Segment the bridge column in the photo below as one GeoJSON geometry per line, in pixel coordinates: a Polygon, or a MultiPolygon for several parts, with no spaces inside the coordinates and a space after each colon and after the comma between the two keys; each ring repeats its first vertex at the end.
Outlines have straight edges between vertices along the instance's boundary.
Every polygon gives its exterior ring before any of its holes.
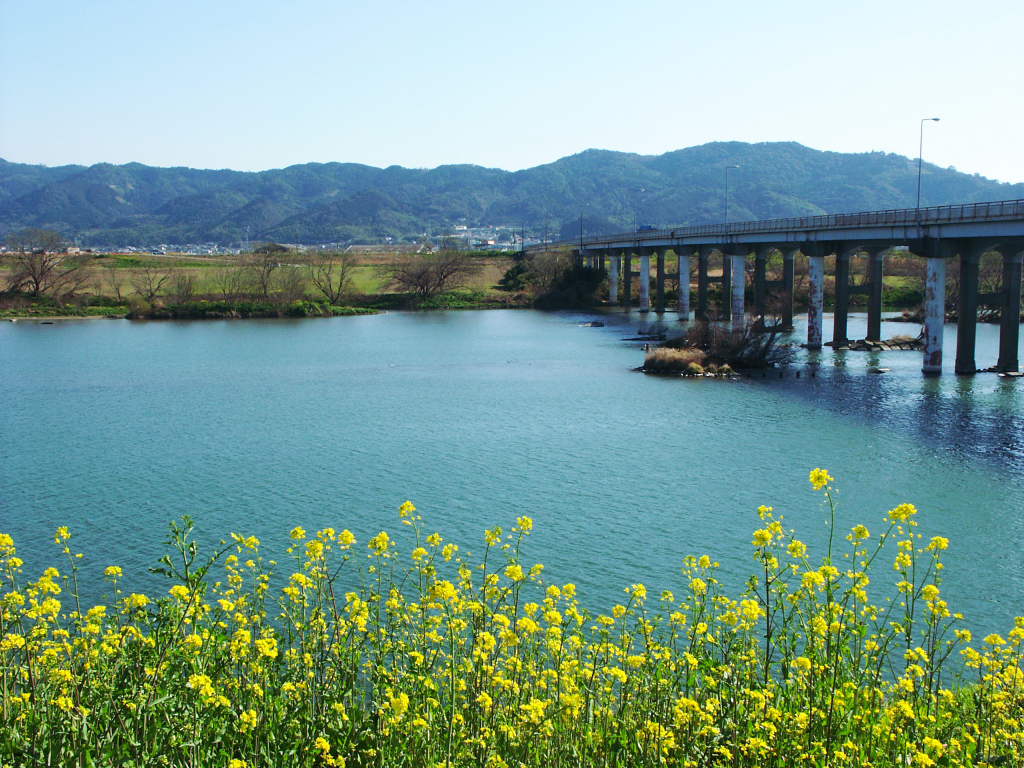
{"type": "Polygon", "coordinates": [[[924,353],[922,372],[926,375],[940,375],[942,366],[942,352],[945,317],[945,271],[946,263],[944,250],[938,242],[928,248],[926,267],[925,294],[924,353]]]}
{"type": "Polygon", "coordinates": [[[806,251],[809,257],[809,294],[807,340],[807,349],[821,349],[824,298],[824,257],[820,246],[815,245],[806,251]]]}
{"type": "Polygon", "coordinates": [[[754,292],[755,314],[759,317],[763,319],[766,313],[767,301],[767,277],[766,273],[768,256],[770,252],[771,248],[758,248],[755,254],[754,285],[754,292]]]}
{"type": "Polygon", "coordinates": [[[656,289],[655,308],[658,313],[663,313],[665,309],[665,249],[662,248],[656,251],[656,289]]]}
{"type": "Polygon", "coordinates": [[[834,349],[848,345],[849,282],[851,253],[841,246],[836,249],[835,258],[835,296],[834,319],[832,347],[834,349]]]}
{"type": "Polygon", "coordinates": [[[955,374],[974,374],[977,370],[975,357],[977,321],[979,270],[981,250],[969,244],[960,248],[958,313],[957,330],[957,348],[955,366],[955,374]]]}
{"type": "Polygon", "coordinates": [[[784,330],[793,330],[795,269],[795,259],[798,249],[784,251],[783,258],[783,270],[782,325],[784,330]]]}
{"type": "Polygon", "coordinates": [[[708,275],[709,255],[707,247],[701,246],[698,250],[698,266],[697,307],[695,319],[703,321],[707,321],[708,317],[708,275]]]}
{"type": "Polygon", "coordinates": [[[690,308],[690,283],[691,261],[691,249],[682,247],[679,247],[676,252],[678,257],[678,312],[680,321],[685,322],[689,320],[690,308]]]}
{"type": "Polygon", "coordinates": [[[1019,368],[1018,350],[1021,303],[1022,263],[1024,259],[1024,252],[1014,252],[1019,246],[1005,247],[1002,253],[1002,281],[1004,298],[1000,334],[1000,350],[997,366],[1000,372],[1016,372],[1019,368]]]}
{"type": "Polygon", "coordinates": [[[878,250],[871,250],[868,257],[868,281],[870,286],[868,300],[868,317],[866,338],[870,340],[879,341],[881,334],[881,318],[883,302],[883,279],[884,251],[878,250]]]}
{"type": "Polygon", "coordinates": [[[619,256],[614,253],[610,255],[609,264],[610,268],[609,283],[609,304],[613,305],[618,302],[619,292],[619,256]]]}
{"type": "Polygon", "coordinates": [[[640,252],[640,272],[639,279],[640,283],[639,287],[640,291],[640,312],[649,312],[651,304],[650,301],[650,248],[642,248],[640,252]]]}
{"type": "Polygon", "coordinates": [[[732,259],[726,254],[726,250],[723,246],[720,250],[722,262],[722,276],[720,284],[721,289],[719,307],[719,319],[725,321],[731,321],[732,315],[731,309],[732,259]]]}
{"type": "Polygon", "coordinates": [[[723,257],[729,265],[730,283],[722,285],[724,289],[728,285],[731,326],[733,331],[743,330],[745,318],[745,262],[750,250],[742,245],[727,249],[723,257]]]}
{"type": "Polygon", "coordinates": [[[624,264],[623,271],[623,291],[622,304],[628,308],[632,306],[632,251],[627,249],[623,255],[623,260],[624,264]]]}

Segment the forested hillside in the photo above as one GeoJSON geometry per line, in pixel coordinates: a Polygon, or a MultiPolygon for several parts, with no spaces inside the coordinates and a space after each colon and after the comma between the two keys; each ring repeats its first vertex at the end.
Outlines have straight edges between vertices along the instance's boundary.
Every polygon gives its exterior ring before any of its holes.
{"type": "MultiPolygon", "coordinates": [[[[525,226],[528,233],[576,235],[581,214],[588,233],[632,228],[633,224],[662,226],[714,222],[723,219],[724,168],[739,165],[730,175],[730,220],[913,206],[916,186],[916,160],[884,153],[847,154],[814,150],[795,143],[717,143],[651,156],[592,149],[551,163],[515,172],[469,165],[448,165],[431,169],[379,168],[349,163],[313,163],[259,172],[150,167],[142,164],[45,167],[0,161],[0,236],[27,226],[53,229],[86,245],[103,245],[214,242],[229,246],[245,239],[300,243],[414,240],[426,232],[438,234],[456,224],[525,226]]],[[[924,164],[922,205],[1024,197],[1024,184],[1013,185],[924,164]]]]}

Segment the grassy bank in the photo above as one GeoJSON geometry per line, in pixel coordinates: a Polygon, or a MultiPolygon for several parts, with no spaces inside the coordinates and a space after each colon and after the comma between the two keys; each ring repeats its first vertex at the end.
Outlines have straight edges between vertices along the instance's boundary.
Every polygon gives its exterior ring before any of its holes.
{"type": "Polygon", "coordinates": [[[213,553],[198,552],[188,521],[175,525],[159,572],[167,577],[167,590],[150,596],[135,591],[118,564],[77,555],[72,532],[62,527],[54,537],[64,563],[41,572],[22,563],[9,536],[0,537],[3,701],[0,762],[12,765],[224,766],[230,768],[309,766],[693,766],[770,767],[1013,766],[1024,760],[1024,617],[1006,634],[975,640],[942,596],[942,555],[950,542],[921,535],[913,506],[901,503],[869,528],[834,531],[832,477],[816,468],[809,479],[828,501],[829,546],[813,555],[770,507],[760,507],[751,545],[751,575],[742,594],[725,595],[708,554],[684,558],[675,591],[650,595],[642,583],[625,586],[621,602],[595,614],[582,609],[575,585],[550,583],[526,552],[533,521],[521,516],[510,530],[490,529],[474,544],[446,542],[406,501],[399,512],[400,534],[380,533],[361,544],[346,530],[293,528],[283,562],[269,560],[256,537],[235,533],[213,553]],[[102,605],[79,605],[75,585],[83,569],[105,573],[110,593],[102,605]]]}
{"type": "Polygon", "coordinates": [[[396,292],[393,285],[395,271],[408,263],[428,261],[434,256],[394,253],[376,253],[352,257],[344,254],[324,255],[288,252],[260,259],[251,255],[202,257],[113,254],[88,258],[68,257],[53,271],[72,270],[75,279],[37,294],[2,290],[10,284],[20,265],[16,256],[0,256],[0,318],[91,317],[102,316],[144,318],[204,318],[318,316],[364,313],[384,309],[450,309],[518,306],[522,305],[495,287],[511,260],[502,255],[467,254],[465,275],[425,297],[411,292],[396,292]],[[327,280],[333,283],[329,296],[320,290],[316,277],[324,278],[324,262],[334,260],[335,271],[327,280]]]}

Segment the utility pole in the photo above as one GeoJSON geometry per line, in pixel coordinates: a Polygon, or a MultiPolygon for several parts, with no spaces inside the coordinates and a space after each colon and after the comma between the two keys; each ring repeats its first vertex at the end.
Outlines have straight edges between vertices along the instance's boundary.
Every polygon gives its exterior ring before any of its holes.
{"type": "Polygon", "coordinates": [[[920,220],[921,186],[922,165],[923,151],[923,131],[924,123],[931,121],[938,122],[941,118],[934,117],[932,118],[922,118],[920,121],[919,146],[919,151],[917,175],[916,212],[916,218],[920,220]]]}

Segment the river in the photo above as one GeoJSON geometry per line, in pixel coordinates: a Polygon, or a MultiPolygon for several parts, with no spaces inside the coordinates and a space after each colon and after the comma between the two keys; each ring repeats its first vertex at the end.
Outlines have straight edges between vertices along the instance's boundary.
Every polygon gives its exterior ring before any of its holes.
{"type": "MultiPolygon", "coordinates": [[[[31,574],[58,560],[52,533],[58,524],[72,527],[87,589],[101,589],[95,575],[112,562],[143,585],[159,553],[168,521],[188,512],[208,539],[238,531],[281,543],[292,526],[349,528],[364,539],[384,527],[398,529],[396,508],[408,497],[426,514],[428,524],[468,550],[481,550],[483,528],[526,514],[537,521],[526,559],[545,563],[547,578],[576,582],[591,605],[606,606],[631,582],[678,589],[681,556],[707,552],[720,560],[726,582],[737,583],[753,566],[750,542],[758,504],[771,504],[819,552],[826,535],[824,507],[806,480],[810,467],[827,467],[837,479],[840,530],[861,522],[876,532],[886,510],[906,500],[919,506],[922,532],[950,537],[945,593],[978,631],[1006,631],[1014,615],[1024,613],[1024,382],[987,375],[924,379],[919,352],[800,354],[800,376],[731,381],[654,378],[635,373],[643,352],[622,338],[651,323],[640,315],[514,311],[467,311],[306,320],[167,322],[96,321],[0,323],[0,530],[14,535],[31,574]],[[866,371],[878,363],[892,370],[881,376],[866,371]],[[605,327],[580,327],[595,318],[605,327]]],[[[978,365],[995,362],[998,327],[978,327],[978,365]]],[[[886,322],[882,336],[916,332],[917,327],[886,322]]],[[[955,349],[955,326],[947,327],[946,358],[950,369],[955,349]]],[[[864,335],[865,317],[851,316],[850,338],[864,335]]],[[[885,564],[876,584],[895,576],[885,564]]]]}

